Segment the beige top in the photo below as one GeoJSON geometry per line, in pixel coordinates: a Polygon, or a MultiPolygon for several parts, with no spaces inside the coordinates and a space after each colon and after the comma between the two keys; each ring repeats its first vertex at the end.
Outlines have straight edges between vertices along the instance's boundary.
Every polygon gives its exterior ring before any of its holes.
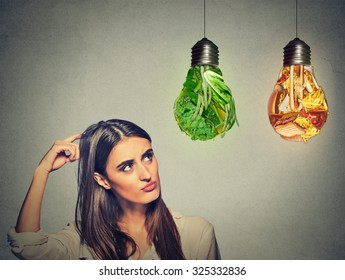
{"type": "MultiPolygon", "coordinates": [[[[14,227],[9,230],[8,235],[8,239],[13,253],[20,259],[60,259],[64,260],[71,259],[96,259],[89,247],[83,243],[76,229],[74,221],[60,231],[54,234],[49,234],[40,229],[38,232],[27,232],[17,233],[14,227]]],[[[186,258],[192,260],[208,260],[220,259],[220,254],[215,235],[213,225],[203,218],[194,216],[184,216],[177,212],[171,211],[181,238],[182,249],[186,258]]],[[[148,249],[141,259],[150,260],[158,260],[159,258],[153,245],[148,249]]]]}

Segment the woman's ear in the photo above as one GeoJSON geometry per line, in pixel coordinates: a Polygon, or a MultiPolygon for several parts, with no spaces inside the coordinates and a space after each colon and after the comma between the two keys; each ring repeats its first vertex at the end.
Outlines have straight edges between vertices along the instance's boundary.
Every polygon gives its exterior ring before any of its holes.
{"type": "Polygon", "coordinates": [[[111,188],[111,187],[105,177],[97,172],[94,172],[94,179],[98,184],[99,185],[107,190],[110,190],[111,188]]]}

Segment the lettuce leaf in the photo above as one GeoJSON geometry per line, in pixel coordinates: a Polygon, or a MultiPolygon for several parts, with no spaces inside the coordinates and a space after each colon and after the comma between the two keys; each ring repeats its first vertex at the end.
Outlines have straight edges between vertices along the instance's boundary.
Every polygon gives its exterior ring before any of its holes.
{"type": "Polygon", "coordinates": [[[187,94],[182,94],[177,100],[174,107],[175,117],[181,130],[191,137],[192,140],[207,140],[216,137],[218,133],[213,124],[213,123],[204,117],[199,115],[195,119],[192,118],[196,109],[196,104],[192,101],[192,97],[187,94]]]}

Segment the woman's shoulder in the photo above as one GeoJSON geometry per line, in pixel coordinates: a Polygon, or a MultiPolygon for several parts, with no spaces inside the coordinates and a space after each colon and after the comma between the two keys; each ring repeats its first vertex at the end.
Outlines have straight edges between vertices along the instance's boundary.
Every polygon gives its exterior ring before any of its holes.
{"type": "Polygon", "coordinates": [[[217,244],[213,225],[209,221],[203,217],[199,216],[186,216],[174,210],[170,210],[178,230],[180,234],[181,241],[181,245],[183,249],[184,254],[187,259],[220,259],[219,249],[217,244]]]}
{"type": "Polygon", "coordinates": [[[196,231],[204,231],[209,229],[213,229],[213,225],[205,218],[201,216],[188,215],[184,215],[181,213],[172,209],[169,209],[176,224],[180,231],[184,231],[187,229],[192,229],[196,231]]]}

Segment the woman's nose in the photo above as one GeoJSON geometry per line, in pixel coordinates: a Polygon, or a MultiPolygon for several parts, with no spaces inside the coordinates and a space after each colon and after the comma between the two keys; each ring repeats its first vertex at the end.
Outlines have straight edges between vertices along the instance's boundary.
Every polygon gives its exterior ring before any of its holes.
{"type": "Polygon", "coordinates": [[[149,182],[151,179],[151,173],[148,167],[143,164],[142,163],[139,167],[139,178],[140,180],[149,182]]]}

